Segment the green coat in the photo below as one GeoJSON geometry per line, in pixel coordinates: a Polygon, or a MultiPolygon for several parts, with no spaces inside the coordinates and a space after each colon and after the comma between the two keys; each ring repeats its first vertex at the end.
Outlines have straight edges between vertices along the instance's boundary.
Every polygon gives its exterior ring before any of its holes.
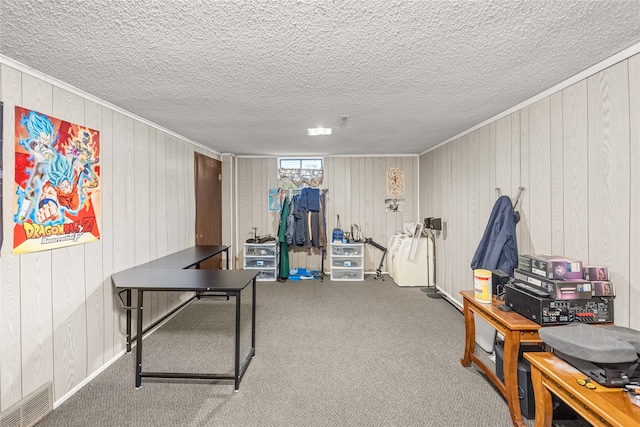
{"type": "Polygon", "coordinates": [[[289,215],[290,207],[290,201],[286,198],[285,198],[281,212],[278,234],[278,240],[280,243],[280,254],[279,277],[283,279],[288,279],[290,270],[289,263],[289,256],[288,247],[286,240],[287,219],[289,215]]]}

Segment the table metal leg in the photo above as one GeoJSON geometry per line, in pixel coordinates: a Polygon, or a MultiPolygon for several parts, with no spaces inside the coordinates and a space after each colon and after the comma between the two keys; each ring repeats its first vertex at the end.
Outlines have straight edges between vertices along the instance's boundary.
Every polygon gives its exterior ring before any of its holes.
{"type": "Polygon", "coordinates": [[[141,387],[141,383],[142,379],[141,375],[142,369],[142,355],[143,321],[143,291],[138,289],[137,322],[136,351],[135,378],[135,386],[137,389],[141,387]]]}
{"type": "Polygon", "coordinates": [[[256,278],[254,277],[252,285],[252,350],[255,357],[255,343],[256,309],[256,278]]]}
{"type": "Polygon", "coordinates": [[[241,323],[240,325],[241,318],[240,314],[241,308],[241,292],[236,293],[236,313],[235,320],[236,324],[235,337],[235,364],[234,369],[235,385],[235,389],[236,393],[239,389],[240,377],[240,339],[241,323]]]}
{"type": "MultiPolygon", "coordinates": [[[[131,333],[132,325],[132,317],[131,309],[127,309],[126,312],[126,352],[129,353],[131,352],[131,347],[132,337],[131,333]]],[[[129,308],[131,307],[131,289],[126,289],[126,307],[129,308]]]]}

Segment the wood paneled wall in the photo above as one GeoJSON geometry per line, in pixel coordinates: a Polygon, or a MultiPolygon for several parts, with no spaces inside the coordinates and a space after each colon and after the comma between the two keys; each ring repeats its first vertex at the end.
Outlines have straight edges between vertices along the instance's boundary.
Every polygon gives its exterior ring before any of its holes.
{"type": "MultiPolygon", "coordinates": [[[[124,317],[110,280],[110,274],[194,245],[195,212],[193,155],[195,151],[220,159],[217,155],[167,132],[5,64],[0,64],[0,98],[5,104],[3,207],[4,241],[0,257],[0,412],[5,410],[46,382],[54,382],[54,401],[61,399],[124,351],[124,317]],[[17,256],[12,253],[14,107],[18,105],[101,131],[101,194],[102,198],[101,241],[80,246],[17,256]]],[[[459,303],[458,291],[473,286],[469,263],[484,230],[499,187],[504,194],[515,196],[520,185],[526,188],[518,206],[522,218],[517,228],[520,253],[557,253],[608,267],[616,289],[616,324],[640,329],[640,225],[636,219],[640,210],[640,56],[636,55],[565,89],[418,157],[325,157],[324,184],[327,192],[327,226],[328,238],[339,213],[344,230],[354,223],[361,226],[364,234],[386,247],[389,237],[403,228],[403,224],[431,216],[443,218],[445,228],[437,234],[437,286],[459,303]],[[385,212],[385,171],[391,167],[403,167],[406,175],[405,203],[400,213],[385,212]]],[[[254,225],[261,235],[277,233],[278,215],[268,211],[268,189],[279,187],[275,158],[240,158],[223,155],[223,243],[231,244],[236,268],[242,267],[242,243],[251,236],[254,225]]],[[[147,325],[187,298],[186,294],[150,294],[144,321],[147,325]]],[[[291,267],[321,268],[320,253],[296,249],[291,253],[291,267]]],[[[365,270],[372,273],[377,268],[382,252],[367,245],[365,251],[365,270]]]]}
{"type": "MultiPolygon", "coordinates": [[[[326,202],[327,238],[331,239],[331,231],[337,224],[337,215],[340,215],[342,229],[349,230],[353,223],[361,227],[364,235],[386,247],[389,239],[393,234],[402,229],[404,223],[422,220],[417,216],[418,208],[418,159],[416,155],[408,157],[324,157],[324,180],[320,188],[327,189],[326,202]],[[405,201],[402,211],[395,213],[385,211],[386,185],[386,170],[393,167],[402,167],[405,172],[405,193],[402,197],[405,201]]],[[[282,184],[277,177],[277,158],[249,158],[241,157],[237,159],[238,207],[238,240],[235,245],[236,268],[242,268],[242,244],[253,235],[252,227],[257,227],[260,235],[270,234],[275,236],[278,230],[279,214],[268,211],[268,188],[279,188],[282,184]]],[[[320,252],[315,249],[311,251],[296,247],[290,250],[290,266],[320,270],[322,262],[320,252]]],[[[365,272],[376,272],[383,252],[370,245],[365,246],[365,272]]],[[[328,257],[325,263],[325,272],[329,271],[328,257]]]]}
{"type": "Polygon", "coordinates": [[[519,253],[552,253],[582,260],[586,264],[607,266],[616,291],[615,308],[615,324],[640,329],[640,232],[637,218],[640,210],[640,69],[640,55],[636,55],[425,154],[420,157],[420,217],[442,217],[445,229],[437,235],[437,286],[455,300],[461,302],[459,291],[473,286],[470,262],[486,226],[490,212],[496,199],[496,188],[514,198],[520,185],[526,188],[517,207],[522,217],[516,229],[519,253]]]}
{"type": "MultiPolygon", "coordinates": [[[[109,362],[124,349],[124,312],[120,307],[109,276],[113,273],[194,245],[195,209],[194,178],[194,151],[216,158],[220,157],[173,135],[31,75],[2,64],[0,68],[0,93],[4,106],[4,156],[3,208],[4,240],[0,260],[0,411],[5,410],[46,382],[54,382],[54,401],[60,399],[109,362]],[[14,109],[16,105],[99,130],[101,139],[101,241],[67,248],[22,255],[12,255],[14,172],[14,109]]],[[[145,312],[145,323],[150,324],[187,297],[183,294],[150,293],[145,312]]]]}

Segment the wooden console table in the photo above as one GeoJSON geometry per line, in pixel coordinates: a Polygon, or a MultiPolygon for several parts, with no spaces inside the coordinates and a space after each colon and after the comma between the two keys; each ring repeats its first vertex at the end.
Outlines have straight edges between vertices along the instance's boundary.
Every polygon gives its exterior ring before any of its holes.
{"type": "Polygon", "coordinates": [[[468,367],[472,362],[482,369],[487,376],[504,396],[507,401],[512,421],[514,426],[526,426],[522,418],[520,406],[517,374],[520,343],[530,343],[535,344],[542,343],[538,333],[540,325],[513,311],[504,312],[496,307],[504,302],[494,299],[491,304],[477,302],[474,297],[474,291],[459,291],[463,298],[463,309],[465,321],[466,336],[464,357],[460,360],[463,366],[468,367]],[[500,380],[494,370],[489,367],[475,355],[475,324],[474,313],[486,321],[505,337],[504,346],[504,382],[500,380]]]}
{"type": "Polygon", "coordinates": [[[535,427],[548,427],[552,425],[552,394],[557,396],[586,420],[594,426],[608,426],[627,427],[640,426],[640,408],[632,403],[626,392],[619,388],[607,388],[595,383],[596,389],[590,389],[577,383],[578,379],[585,379],[586,375],[551,353],[538,352],[540,353],[525,353],[524,358],[531,362],[531,376],[534,389],[536,410],[535,427]]]}

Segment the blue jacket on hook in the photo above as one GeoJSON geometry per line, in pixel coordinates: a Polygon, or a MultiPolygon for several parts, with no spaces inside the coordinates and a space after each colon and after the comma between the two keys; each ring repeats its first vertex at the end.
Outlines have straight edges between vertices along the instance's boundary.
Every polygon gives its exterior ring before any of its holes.
{"type": "Polygon", "coordinates": [[[502,195],[496,202],[493,208],[485,231],[473,257],[471,264],[471,269],[485,269],[490,270],[499,269],[513,277],[513,273],[518,263],[518,255],[515,226],[519,220],[519,213],[515,212],[509,197],[502,195]]]}

